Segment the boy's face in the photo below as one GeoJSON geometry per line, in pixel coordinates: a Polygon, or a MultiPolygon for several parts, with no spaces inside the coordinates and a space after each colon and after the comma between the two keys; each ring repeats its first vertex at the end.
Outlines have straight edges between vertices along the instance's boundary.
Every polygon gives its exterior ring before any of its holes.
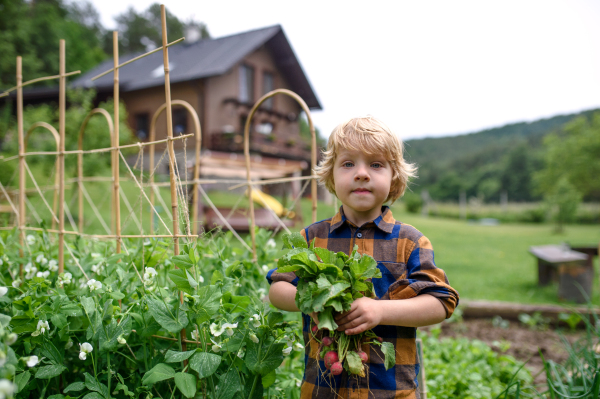
{"type": "Polygon", "coordinates": [[[381,207],[389,195],[392,177],[391,165],[382,154],[368,154],[358,151],[353,151],[341,148],[337,155],[333,171],[335,191],[344,206],[344,213],[351,221],[359,226],[366,222],[374,219],[381,215],[381,207]]]}

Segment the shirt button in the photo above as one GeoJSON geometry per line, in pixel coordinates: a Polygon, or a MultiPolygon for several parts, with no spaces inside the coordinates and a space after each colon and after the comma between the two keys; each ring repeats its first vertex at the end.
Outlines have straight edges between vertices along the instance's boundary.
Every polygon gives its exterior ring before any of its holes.
{"type": "Polygon", "coordinates": [[[362,233],[358,233],[357,236],[359,238],[363,237],[362,236],[362,233]]]}

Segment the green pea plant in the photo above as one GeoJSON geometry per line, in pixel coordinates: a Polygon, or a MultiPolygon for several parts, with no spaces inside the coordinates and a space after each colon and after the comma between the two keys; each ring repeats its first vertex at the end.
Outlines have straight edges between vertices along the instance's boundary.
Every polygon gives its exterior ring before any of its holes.
{"type": "Polygon", "coordinates": [[[274,268],[275,244],[270,242],[270,233],[257,231],[258,262],[252,262],[250,251],[230,245],[230,234],[219,234],[183,244],[179,255],[174,255],[167,240],[123,241],[124,253],[114,254],[113,244],[79,238],[69,243],[64,272],[58,273],[58,249],[45,232],[29,234],[21,248],[17,231],[2,231],[0,237],[0,398],[96,399],[187,398],[244,399],[298,397],[304,347],[298,342],[299,320],[296,315],[278,312],[264,300],[267,290],[266,269],[274,268]]]}

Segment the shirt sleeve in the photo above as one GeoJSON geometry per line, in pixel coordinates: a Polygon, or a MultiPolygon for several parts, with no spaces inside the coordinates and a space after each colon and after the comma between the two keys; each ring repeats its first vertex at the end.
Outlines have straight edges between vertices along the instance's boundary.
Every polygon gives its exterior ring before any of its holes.
{"type": "MultiPolygon", "coordinates": [[[[280,273],[276,271],[278,269],[270,269],[266,277],[270,286],[273,282],[284,281],[292,284],[296,287],[298,283],[298,279],[297,275],[293,272],[284,273],[280,273]]],[[[302,236],[306,239],[306,229],[302,229],[300,232],[302,236]]]]}
{"type": "Polygon", "coordinates": [[[389,295],[390,299],[407,299],[423,294],[428,294],[433,296],[440,300],[446,311],[446,319],[451,316],[459,301],[459,294],[455,289],[451,287],[444,271],[436,266],[434,262],[434,255],[432,246],[430,242],[425,236],[421,236],[418,240],[411,252],[406,263],[406,278],[401,278],[389,287],[389,295]]]}

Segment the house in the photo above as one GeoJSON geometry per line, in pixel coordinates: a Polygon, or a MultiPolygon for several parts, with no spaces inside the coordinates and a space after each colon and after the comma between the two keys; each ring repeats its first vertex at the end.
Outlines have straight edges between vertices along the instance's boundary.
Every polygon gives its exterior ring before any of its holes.
{"type": "MultiPolygon", "coordinates": [[[[224,152],[243,152],[243,129],[250,109],[261,96],[274,89],[283,88],[296,92],[312,110],[321,110],[321,105],[280,25],[268,27],[224,37],[179,44],[169,47],[169,62],[171,89],[171,98],[186,101],[195,109],[200,119],[202,134],[202,149],[224,152]]],[[[267,100],[253,118],[250,149],[254,154],[298,161],[310,161],[310,142],[300,136],[298,119],[302,108],[291,98],[280,95],[267,100]]],[[[129,125],[141,141],[147,140],[151,121],[154,113],[165,101],[163,58],[162,52],[157,52],[121,68],[119,73],[120,97],[127,107],[129,125]]],[[[72,82],[72,87],[95,87],[99,101],[113,96],[113,73],[108,74],[94,81],[91,78],[113,67],[113,60],[108,60],[72,82]]],[[[184,107],[172,107],[173,135],[193,132],[192,118],[184,107]]],[[[156,122],[156,140],[167,137],[166,117],[163,113],[156,122]]],[[[120,57],[118,62],[122,63],[140,54],[129,54],[120,57]]],[[[193,140],[186,143],[188,149],[195,147],[193,140]]],[[[175,142],[176,149],[183,146],[182,140],[175,142]]]]}

